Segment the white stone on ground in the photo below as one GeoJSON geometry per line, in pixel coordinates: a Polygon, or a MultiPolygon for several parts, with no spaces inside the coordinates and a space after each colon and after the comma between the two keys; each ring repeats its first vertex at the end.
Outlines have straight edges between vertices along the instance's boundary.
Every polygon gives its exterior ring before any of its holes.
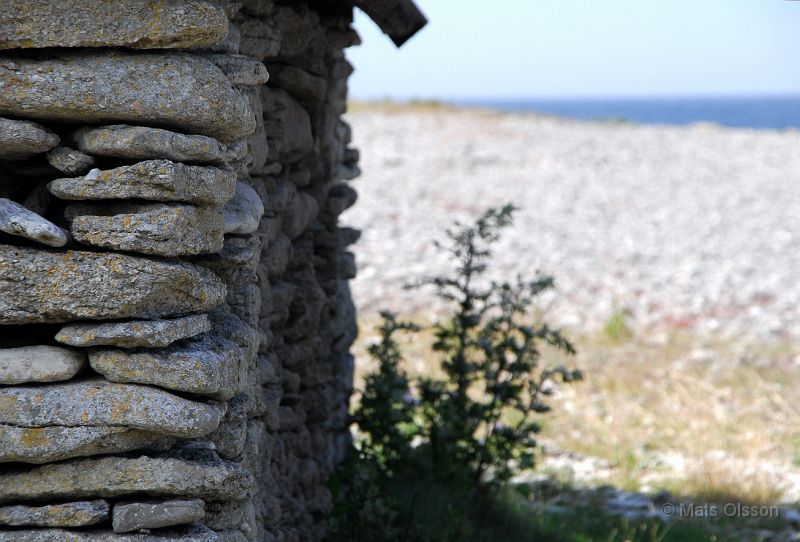
{"type": "Polygon", "coordinates": [[[446,260],[432,246],[454,220],[471,220],[488,207],[511,202],[519,207],[515,225],[507,230],[497,250],[495,279],[538,270],[555,275],[559,300],[549,313],[552,320],[580,332],[601,328],[616,308],[629,313],[630,325],[642,330],[674,327],[738,338],[800,338],[800,173],[800,132],[725,128],[704,124],[681,127],[602,122],[584,122],[522,114],[504,114],[478,110],[400,111],[365,110],[348,114],[362,158],[363,177],[355,182],[361,202],[343,217],[343,222],[365,230],[362,240],[354,248],[360,269],[352,290],[363,315],[384,308],[407,313],[432,309],[430,292],[401,288],[409,280],[448,269],[446,260]]]}

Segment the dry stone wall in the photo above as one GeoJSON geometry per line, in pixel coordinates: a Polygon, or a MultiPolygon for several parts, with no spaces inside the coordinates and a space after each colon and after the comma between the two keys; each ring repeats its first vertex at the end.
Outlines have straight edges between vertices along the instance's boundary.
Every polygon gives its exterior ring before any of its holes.
{"type": "Polygon", "coordinates": [[[348,147],[351,129],[340,119],[346,108],[346,80],[352,70],[342,51],[359,41],[351,26],[352,6],[339,1],[83,0],[1,0],[0,5],[0,541],[180,541],[315,540],[322,538],[332,499],[326,481],[348,451],[347,410],[354,364],[349,349],[357,329],[347,281],[355,272],[352,255],[345,250],[359,232],[337,227],[337,216],[355,202],[356,194],[347,182],[358,174],[358,152],[348,147]]]}

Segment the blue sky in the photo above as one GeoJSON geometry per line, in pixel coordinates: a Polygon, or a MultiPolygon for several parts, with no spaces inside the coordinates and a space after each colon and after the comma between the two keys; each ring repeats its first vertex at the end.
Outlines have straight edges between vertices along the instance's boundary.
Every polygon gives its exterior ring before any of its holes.
{"type": "Polygon", "coordinates": [[[357,14],[356,27],[365,43],[347,53],[357,70],[350,83],[351,95],[356,98],[484,98],[674,96],[800,94],[800,1],[772,0],[416,0],[430,20],[429,26],[398,51],[363,13],[357,14]]]}

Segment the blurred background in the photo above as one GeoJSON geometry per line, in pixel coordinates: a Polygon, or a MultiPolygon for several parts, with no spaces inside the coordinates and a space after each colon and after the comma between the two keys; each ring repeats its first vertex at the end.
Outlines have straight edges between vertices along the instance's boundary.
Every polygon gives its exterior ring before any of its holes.
{"type": "MultiPolygon", "coordinates": [[[[702,502],[742,502],[785,506],[781,521],[743,520],[734,527],[754,540],[794,540],[800,489],[800,111],[800,2],[752,0],[502,0],[418,0],[430,25],[398,51],[364,15],[355,22],[364,44],[348,53],[357,70],[351,81],[350,121],[361,155],[360,202],[344,216],[345,222],[365,232],[354,248],[360,270],[353,287],[360,314],[359,364],[370,367],[363,349],[373,338],[379,310],[389,309],[423,322],[433,320],[442,309],[421,292],[402,289],[409,279],[440,272],[447,263],[432,244],[454,220],[471,220],[488,207],[511,202],[519,207],[514,226],[505,233],[494,257],[492,272],[499,278],[538,271],[555,276],[557,288],[540,309],[577,344],[577,365],[587,373],[584,383],[556,390],[553,413],[543,417],[542,455],[530,481],[556,481],[573,492],[550,508],[601,496],[609,513],[633,517],[652,513],[660,491],[702,502]]],[[[423,374],[431,368],[417,337],[408,341],[410,370],[423,374]]],[[[717,541],[736,539],[714,530],[717,541]]]]}

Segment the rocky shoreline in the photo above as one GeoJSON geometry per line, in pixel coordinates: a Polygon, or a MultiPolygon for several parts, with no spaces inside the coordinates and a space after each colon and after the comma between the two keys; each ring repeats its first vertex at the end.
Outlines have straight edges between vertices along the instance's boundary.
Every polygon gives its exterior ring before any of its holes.
{"type": "Polygon", "coordinates": [[[360,204],[344,216],[346,222],[365,231],[355,250],[360,271],[352,290],[364,317],[384,308],[407,313],[424,313],[436,309],[425,292],[403,290],[402,285],[412,278],[442,271],[445,263],[432,244],[454,220],[469,220],[487,207],[510,202],[520,207],[515,226],[507,231],[496,256],[497,279],[518,271],[529,273],[539,270],[555,275],[559,291],[549,309],[551,318],[580,334],[600,329],[616,314],[634,329],[658,332],[674,328],[726,338],[765,340],[800,338],[800,286],[794,274],[800,265],[800,132],[734,129],[702,124],[683,127],[576,121],[542,116],[442,107],[387,107],[366,105],[348,113],[361,152],[360,204]]]}

